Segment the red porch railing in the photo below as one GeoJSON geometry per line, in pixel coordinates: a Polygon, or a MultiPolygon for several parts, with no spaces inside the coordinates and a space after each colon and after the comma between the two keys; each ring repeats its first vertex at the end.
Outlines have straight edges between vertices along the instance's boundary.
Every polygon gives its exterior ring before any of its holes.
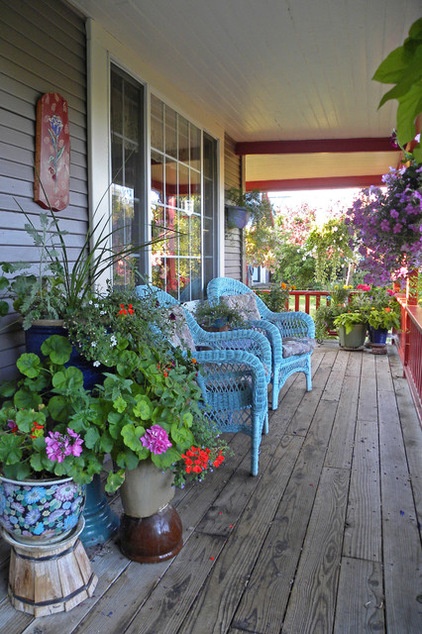
{"type": "Polygon", "coordinates": [[[401,331],[397,333],[396,338],[399,354],[403,364],[404,374],[408,382],[421,422],[422,420],[422,306],[408,304],[405,297],[399,297],[399,301],[401,305],[401,331]]]}

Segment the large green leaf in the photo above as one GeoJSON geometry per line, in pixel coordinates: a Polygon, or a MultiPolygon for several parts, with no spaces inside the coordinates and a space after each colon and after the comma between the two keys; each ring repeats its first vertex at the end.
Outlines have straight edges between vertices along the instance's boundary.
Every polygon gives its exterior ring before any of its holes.
{"type": "Polygon", "coordinates": [[[404,51],[402,45],[391,52],[379,66],[375,72],[372,79],[381,83],[385,83],[389,84],[396,83],[401,79],[403,71],[405,68],[407,63],[404,57],[404,51]]]}
{"type": "Polygon", "coordinates": [[[45,356],[49,356],[52,362],[56,364],[63,365],[69,361],[72,350],[72,346],[67,338],[60,335],[53,335],[46,339],[41,346],[41,351],[45,356]]]}
{"type": "Polygon", "coordinates": [[[42,369],[41,359],[36,354],[30,353],[23,353],[18,359],[16,363],[19,370],[22,374],[30,378],[33,378],[39,375],[42,369]]]}

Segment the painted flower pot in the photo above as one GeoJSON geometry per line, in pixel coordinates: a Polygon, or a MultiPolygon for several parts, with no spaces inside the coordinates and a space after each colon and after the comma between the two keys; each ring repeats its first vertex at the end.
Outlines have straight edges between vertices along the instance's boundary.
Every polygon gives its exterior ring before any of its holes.
{"type": "Polygon", "coordinates": [[[76,484],[71,478],[31,481],[16,481],[0,476],[0,523],[4,530],[8,533],[17,541],[22,543],[39,545],[57,542],[68,537],[78,524],[85,504],[85,486],[76,484]]]}
{"type": "Polygon", "coordinates": [[[367,328],[366,324],[356,324],[352,326],[352,330],[347,334],[344,326],[340,326],[338,330],[339,342],[340,347],[349,350],[355,350],[362,349],[364,345],[366,336],[367,328]]]}
{"type": "Polygon", "coordinates": [[[176,510],[170,503],[174,495],[175,490],[172,485],[173,475],[170,471],[162,472],[150,461],[141,461],[136,469],[126,471],[125,480],[120,490],[121,498],[124,512],[121,519],[119,535],[121,552],[128,558],[142,563],[154,563],[174,557],[181,549],[183,545],[181,520],[176,510]]]}
{"type": "Polygon", "coordinates": [[[376,329],[370,326],[369,329],[369,335],[370,343],[372,344],[381,345],[385,345],[386,343],[388,333],[388,329],[380,328],[376,329]]]}

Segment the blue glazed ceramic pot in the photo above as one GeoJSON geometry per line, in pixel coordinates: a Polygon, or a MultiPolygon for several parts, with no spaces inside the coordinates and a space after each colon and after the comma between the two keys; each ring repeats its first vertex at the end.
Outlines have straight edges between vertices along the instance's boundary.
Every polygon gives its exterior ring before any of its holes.
{"type": "Polygon", "coordinates": [[[377,329],[374,328],[370,326],[369,329],[369,335],[370,341],[372,344],[376,344],[381,345],[386,344],[386,341],[388,333],[388,329],[381,328],[377,329]]]}
{"type": "Polygon", "coordinates": [[[69,536],[78,524],[85,504],[85,486],[76,484],[71,478],[31,481],[16,481],[0,476],[0,523],[4,530],[8,533],[17,541],[24,543],[44,544],[57,542],[69,536]]]}

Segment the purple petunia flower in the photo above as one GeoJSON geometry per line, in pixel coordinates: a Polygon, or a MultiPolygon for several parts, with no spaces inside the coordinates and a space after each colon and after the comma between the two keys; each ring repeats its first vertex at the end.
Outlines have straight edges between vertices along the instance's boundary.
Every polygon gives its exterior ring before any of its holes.
{"type": "Polygon", "coordinates": [[[167,433],[160,425],[153,425],[151,428],[147,429],[144,435],[140,439],[143,446],[149,449],[152,453],[157,454],[165,453],[168,448],[172,446],[167,433]]]}

